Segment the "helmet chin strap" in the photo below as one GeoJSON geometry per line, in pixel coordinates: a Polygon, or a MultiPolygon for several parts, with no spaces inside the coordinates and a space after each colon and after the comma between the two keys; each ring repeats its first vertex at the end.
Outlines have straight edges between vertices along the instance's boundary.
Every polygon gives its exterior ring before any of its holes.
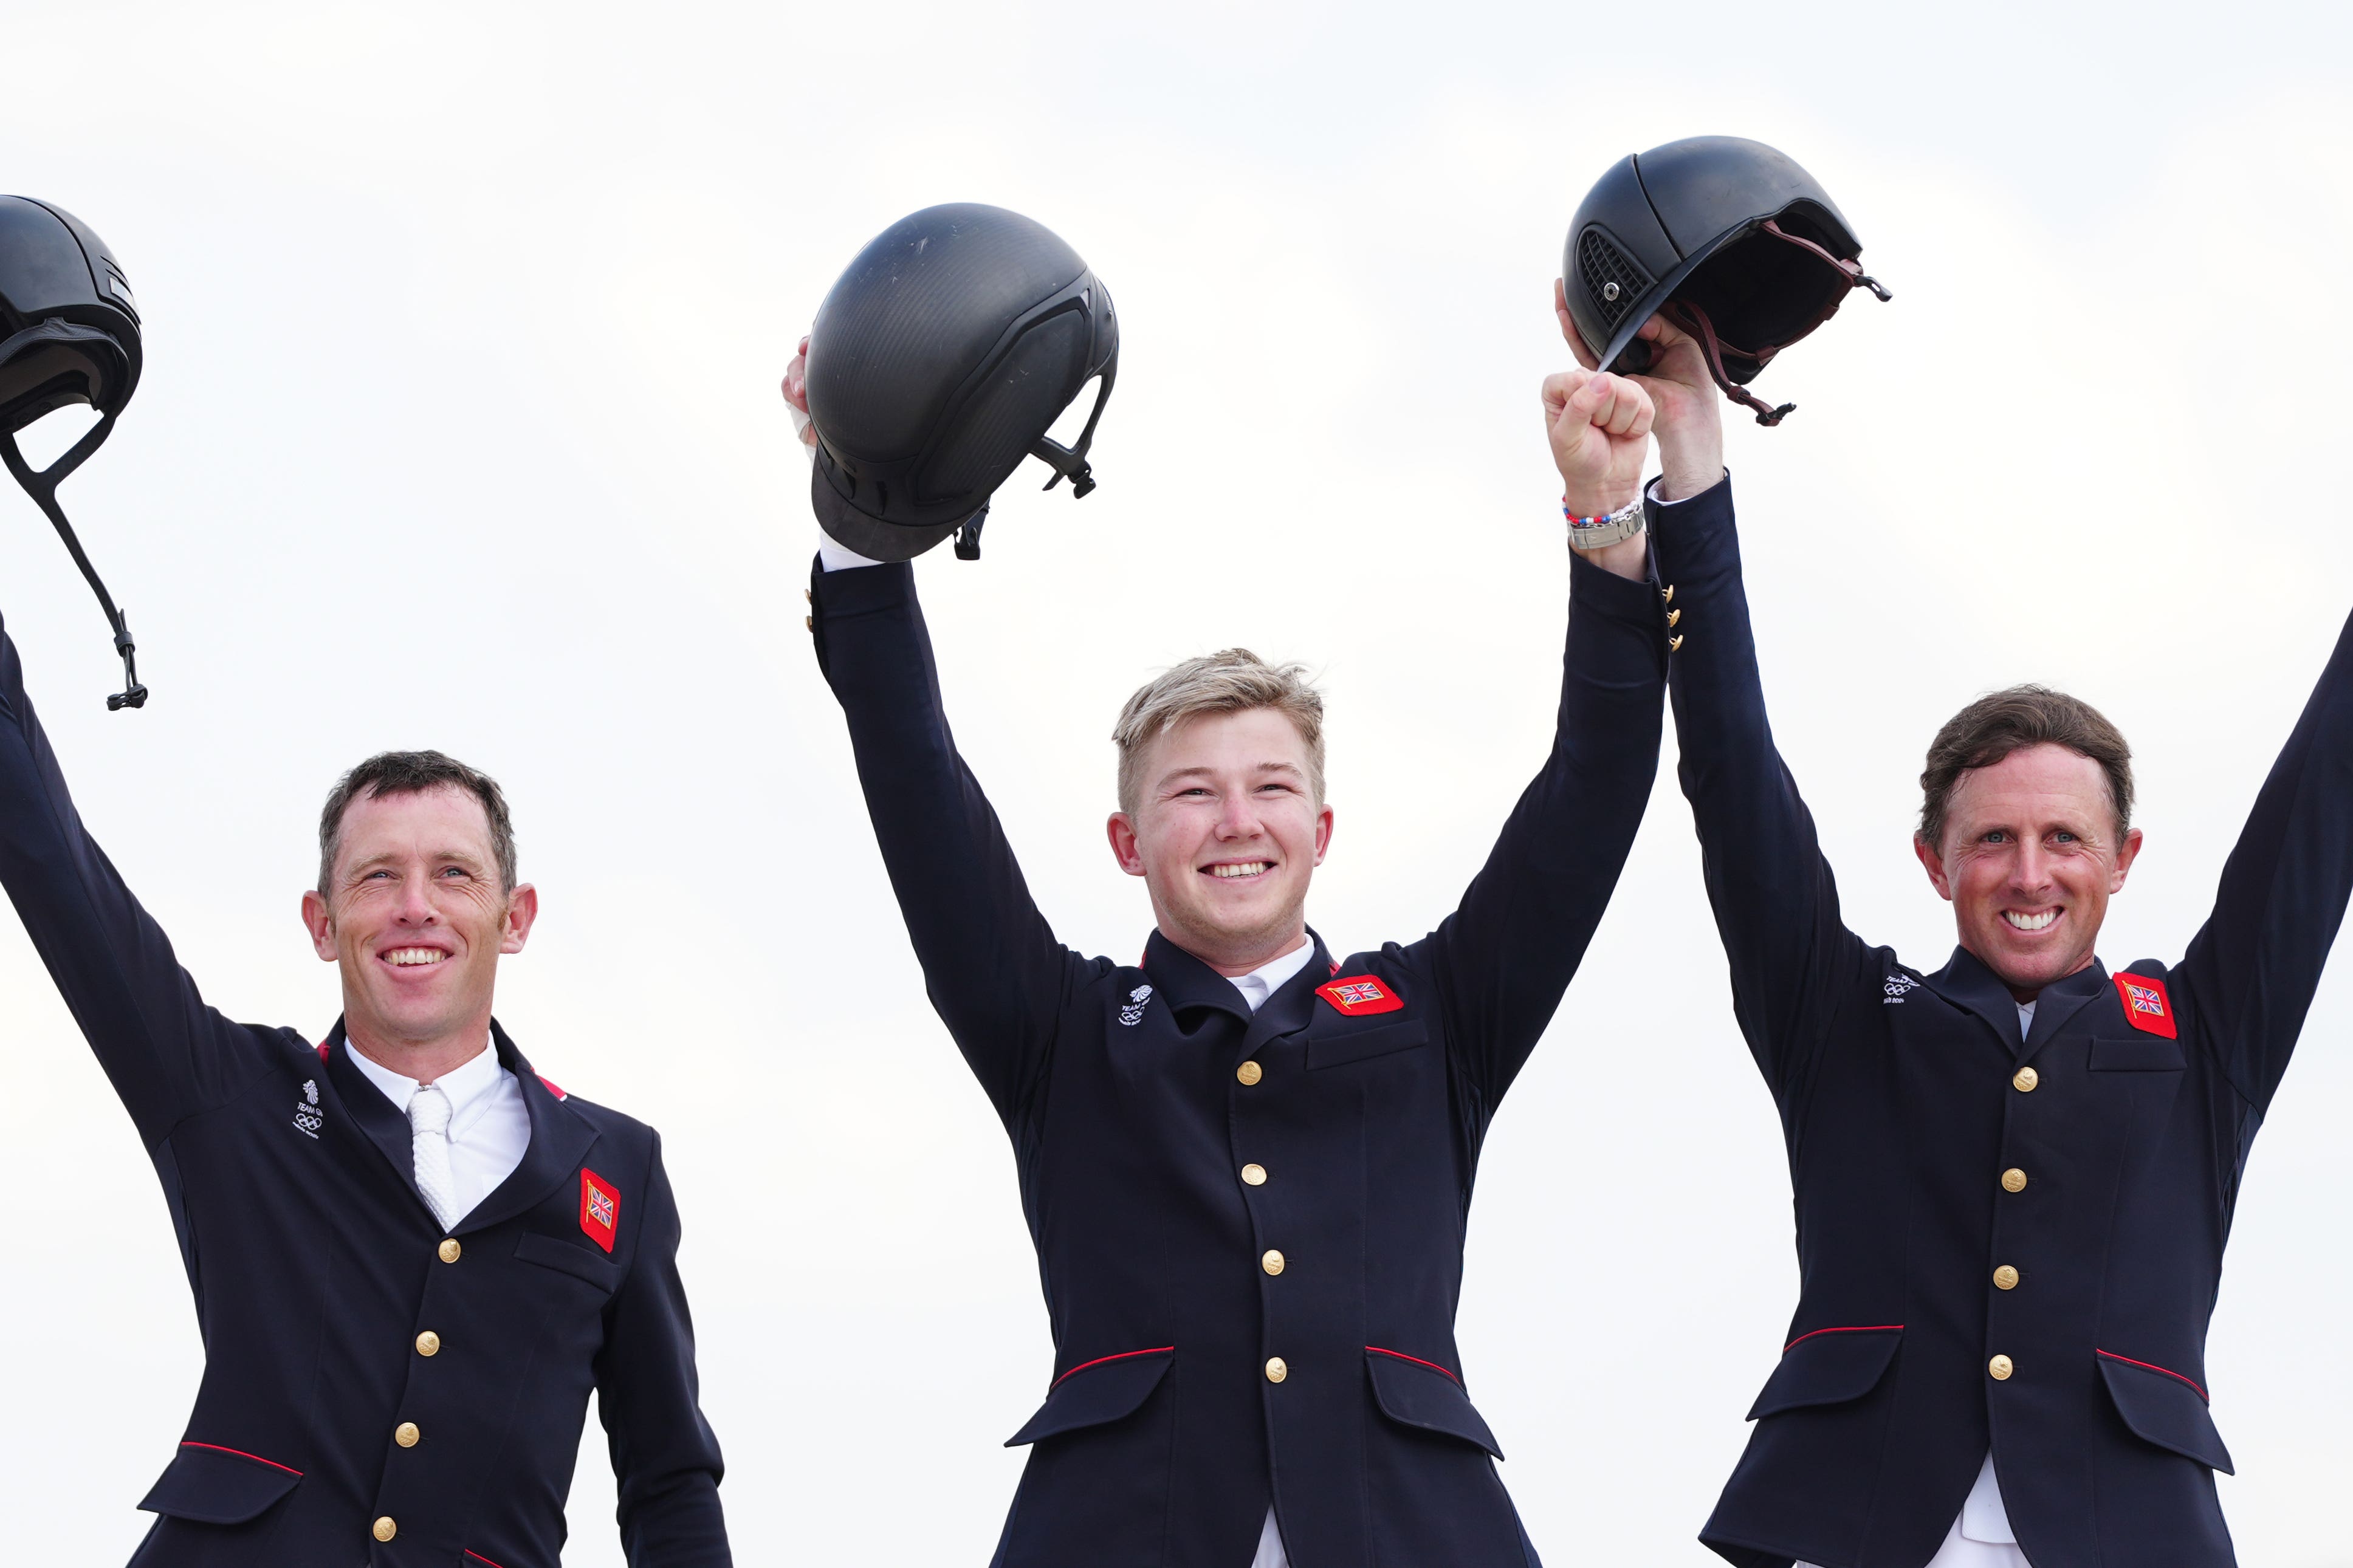
{"type": "Polygon", "coordinates": [[[48,518],[100,602],[109,622],[125,672],[125,691],[109,696],[107,703],[110,711],[143,707],[149,691],[136,678],[135,647],[123,612],[118,608],[90,562],[56,498],[57,486],[93,453],[109,434],[117,416],[109,411],[47,470],[35,472],[24,458],[13,431],[0,433],[0,461],[48,518]]]}
{"type": "MultiPolygon", "coordinates": [[[[1755,412],[1757,424],[1767,427],[1778,425],[1797,405],[1788,403],[1776,407],[1764,402],[1730,379],[1723,363],[1721,343],[1711,321],[1703,310],[1689,301],[1671,300],[1657,312],[1696,340],[1714,382],[1728,399],[1755,412]]],[[[1761,364],[1771,357],[1771,349],[1757,354],[1761,364]]]]}

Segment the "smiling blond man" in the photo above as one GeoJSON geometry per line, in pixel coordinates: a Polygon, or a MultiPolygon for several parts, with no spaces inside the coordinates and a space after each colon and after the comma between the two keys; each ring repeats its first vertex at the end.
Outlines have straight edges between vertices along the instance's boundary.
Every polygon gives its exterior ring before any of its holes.
{"type": "MultiPolygon", "coordinates": [[[[1645,572],[1638,508],[1569,563],[1567,643],[1554,747],[1459,906],[1426,938],[1336,956],[1304,921],[1311,879],[1333,844],[1319,697],[1299,671],[1234,648],[1180,665],[1136,692],[1117,721],[1117,805],[1107,832],[1117,866],[1144,883],[1155,921],[1139,963],[1083,956],[1058,944],[949,729],[909,564],[872,564],[827,541],[810,590],[818,658],[846,713],[868,807],[934,1004],[1012,1137],[1055,1341],[1041,1404],[1010,1440],[1032,1448],[996,1556],[1000,1568],[1083,1568],[1145,1562],[1188,1568],[1403,1563],[1420,1568],[1483,1568],[1536,1561],[1493,1468],[1498,1443],[1472,1402],[1453,1336],[1467,1209],[1481,1147],[1498,1104],[1553,1016],[1609,897],[1651,790],[1662,721],[1665,617],[1645,572]]],[[[1627,381],[1569,372],[1545,385],[1546,419],[1573,515],[1609,514],[1635,501],[1648,442],[1649,402],[1627,381]]]]}
{"type": "Polygon", "coordinates": [[[315,952],[340,970],[343,1016],[316,1046],[292,1029],[236,1024],[205,1003],[159,928],[82,826],[25,690],[16,648],[0,626],[0,882],[135,1124],[162,1179],[204,1333],[206,1370],[184,1440],[140,1506],[159,1515],[132,1561],[143,1568],[301,1568],[427,1563],[514,1568],[557,1563],[566,1536],[564,1506],[592,1392],[611,1438],[623,1546],[632,1568],[723,1568],[731,1561],[718,1498],[721,1456],[699,1406],[691,1329],[675,1261],[680,1226],[653,1130],[542,1080],[491,1016],[499,959],[522,950],[539,908],[536,890],[517,879],[513,830],[498,784],[438,752],[385,752],[345,775],[322,814],[318,885],[301,899],[315,952]]]}
{"type": "Polygon", "coordinates": [[[2016,687],[1974,701],[1940,729],[1928,752],[1915,854],[1954,913],[1958,945],[1939,969],[1917,969],[1848,930],[1809,814],[1772,742],[1745,594],[1716,395],[1691,341],[1653,321],[1658,372],[1640,379],[1656,400],[1663,475],[1650,495],[1657,571],[1682,617],[1671,679],[1683,786],[1697,824],[1740,1028],[1772,1091],[1788,1145],[1802,1286],[1778,1361],[1747,1413],[1756,1429],[1701,1539],[1740,1568],[2226,1568],[2234,1559],[2212,1477],[2232,1464],[2209,1409],[2204,1343],[2245,1158],[2287,1066],[2353,889],[2353,626],[2340,639],[2223,869],[2212,915],[2175,964],[2142,959],[2109,972],[2094,952],[2105,916],[2142,848],[2125,738],[2088,703],[2037,686],[2016,687]]]}

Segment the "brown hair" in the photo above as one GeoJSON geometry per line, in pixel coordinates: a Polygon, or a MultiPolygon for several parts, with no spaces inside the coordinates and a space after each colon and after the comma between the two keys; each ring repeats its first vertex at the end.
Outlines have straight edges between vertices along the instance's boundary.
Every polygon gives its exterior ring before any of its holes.
{"type": "Polygon", "coordinates": [[[462,789],[473,795],[485,811],[503,890],[511,892],[517,883],[517,857],[511,818],[501,788],[492,778],[437,751],[415,752],[387,752],[367,759],[343,774],[329,795],[322,815],[319,831],[321,857],[318,889],[322,896],[329,894],[344,814],[354,799],[425,793],[438,789],[462,789]]]}
{"type": "Polygon", "coordinates": [[[1920,783],[1924,793],[1919,837],[1932,847],[1941,847],[1951,795],[1965,773],[1997,764],[2016,752],[2040,744],[2056,744],[2098,763],[2105,773],[2119,841],[2129,826],[2134,793],[2129,746],[2119,731],[2104,715],[2078,698],[2030,683],[1990,693],[1966,706],[1940,729],[1930,746],[1920,783]]]}
{"type": "Polygon", "coordinates": [[[1121,810],[1133,815],[1140,805],[1142,754],[1150,742],[1182,721],[1201,715],[1273,708],[1291,721],[1307,746],[1310,792],[1319,807],[1324,800],[1323,700],[1300,664],[1271,666],[1248,649],[1230,648],[1178,664],[1136,691],[1125,704],[1112,735],[1119,752],[1117,792],[1121,810]]]}

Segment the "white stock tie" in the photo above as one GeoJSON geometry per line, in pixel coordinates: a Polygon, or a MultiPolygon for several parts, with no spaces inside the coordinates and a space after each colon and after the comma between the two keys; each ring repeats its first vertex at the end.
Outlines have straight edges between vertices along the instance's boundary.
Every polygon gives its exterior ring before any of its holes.
{"type": "Polygon", "coordinates": [[[421,1086],[410,1100],[408,1113],[413,1131],[414,1174],[418,1191],[446,1230],[460,1216],[457,1210],[448,1131],[453,1110],[447,1095],[438,1086],[421,1086]]]}

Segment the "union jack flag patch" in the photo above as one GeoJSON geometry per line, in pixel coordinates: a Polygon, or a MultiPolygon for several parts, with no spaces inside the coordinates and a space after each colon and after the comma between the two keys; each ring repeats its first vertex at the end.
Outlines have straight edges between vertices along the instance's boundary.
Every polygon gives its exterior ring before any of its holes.
{"type": "Polygon", "coordinates": [[[2114,976],[2128,1023],[2137,1029],[2169,1039],[2178,1038],[2178,1025],[2163,982],[2145,976],[2121,973],[2114,976]]]}
{"type": "Polygon", "coordinates": [[[619,1196],[617,1190],[584,1166],[582,1171],[580,1220],[581,1230],[609,1254],[613,1251],[616,1241],[619,1196]]]}
{"type": "Polygon", "coordinates": [[[1318,988],[1316,994],[1344,1015],[1352,1016],[1393,1012],[1403,1008],[1403,1000],[1377,977],[1368,973],[1335,979],[1318,988]]]}

